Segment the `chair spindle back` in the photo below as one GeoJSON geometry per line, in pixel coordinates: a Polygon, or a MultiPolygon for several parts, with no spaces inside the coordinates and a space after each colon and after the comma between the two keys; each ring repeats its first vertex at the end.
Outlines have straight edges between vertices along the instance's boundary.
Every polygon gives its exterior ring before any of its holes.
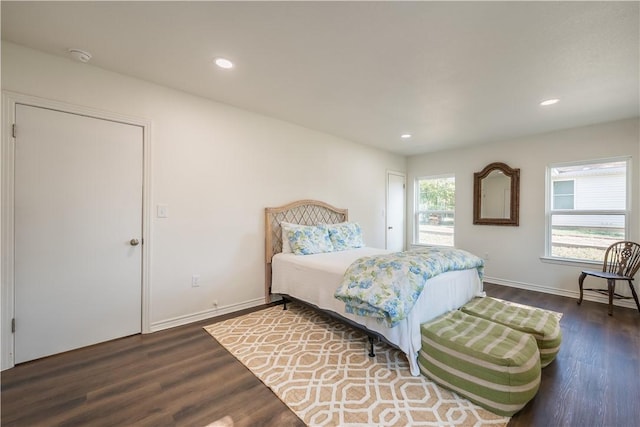
{"type": "Polygon", "coordinates": [[[603,271],[620,275],[632,278],[640,268],[640,244],[629,241],[621,241],[611,245],[605,252],[605,259],[603,267],[603,271]]]}

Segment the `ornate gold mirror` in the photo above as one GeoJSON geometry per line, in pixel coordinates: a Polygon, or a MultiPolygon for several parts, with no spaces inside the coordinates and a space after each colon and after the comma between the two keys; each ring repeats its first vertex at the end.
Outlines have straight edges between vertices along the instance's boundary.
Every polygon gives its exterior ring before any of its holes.
{"type": "Polygon", "coordinates": [[[473,224],[519,226],[519,186],[520,170],[511,168],[504,163],[496,162],[488,165],[480,172],[474,173],[474,191],[473,224]]]}

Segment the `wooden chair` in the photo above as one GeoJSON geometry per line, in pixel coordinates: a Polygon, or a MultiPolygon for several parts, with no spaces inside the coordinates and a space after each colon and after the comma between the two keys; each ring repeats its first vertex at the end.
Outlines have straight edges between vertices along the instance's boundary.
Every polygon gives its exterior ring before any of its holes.
{"type": "Polygon", "coordinates": [[[605,279],[607,280],[607,289],[603,289],[585,288],[584,290],[595,291],[609,296],[608,315],[613,315],[613,299],[630,299],[631,297],[619,295],[615,291],[616,280],[625,280],[628,282],[631,292],[639,311],[640,311],[640,305],[636,291],[632,283],[634,276],[640,267],[640,244],[629,241],[621,241],[615,243],[608,247],[605,253],[603,267],[602,271],[592,271],[586,270],[581,272],[579,279],[580,296],[577,305],[581,304],[583,297],[583,282],[586,276],[592,276],[605,279]]]}

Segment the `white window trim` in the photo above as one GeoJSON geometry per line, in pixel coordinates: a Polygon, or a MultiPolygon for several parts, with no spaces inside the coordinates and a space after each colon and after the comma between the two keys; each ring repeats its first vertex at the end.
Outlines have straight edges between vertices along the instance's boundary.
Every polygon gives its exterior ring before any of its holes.
{"type": "Polygon", "coordinates": [[[632,225],[630,220],[631,216],[632,196],[632,169],[631,156],[621,156],[617,157],[586,160],[582,161],[557,163],[549,164],[546,169],[545,182],[545,242],[544,255],[540,257],[541,261],[549,263],[571,265],[581,265],[589,267],[596,265],[602,266],[602,262],[556,257],[551,255],[552,244],[551,233],[551,214],[591,215],[595,213],[604,215],[609,214],[624,215],[625,219],[625,240],[629,239],[632,225]],[[551,210],[552,199],[551,182],[551,169],[564,166],[577,166],[598,163],[619,162],[621,161],[626,162],[626,208],[623,210],[577,210],[573,209],[569,210],[551,210]]]}

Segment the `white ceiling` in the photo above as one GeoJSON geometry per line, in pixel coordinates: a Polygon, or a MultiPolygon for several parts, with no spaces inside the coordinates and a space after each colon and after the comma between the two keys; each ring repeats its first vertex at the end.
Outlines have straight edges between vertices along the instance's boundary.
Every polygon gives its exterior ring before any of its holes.
{"type": "Polygon", "coordinates": [[[81,48],[93,54],[91,64],[315,129],[353,141],[408,155],[514,138],[525,135],[638,116],[640,107],[640,49],[639,2],[148,2],[1,2],[2,39],[57,55],[68,56],[67,48],[81,48]],[[233,70],[218,69],[211,60],[218,56],[228,57],[237,64],[233,70]],[[552,107],[540,107],[538,102],[555,96],[562,101],[552,107]],[[411,140],[401,140],[401,133],[412,133],[411,140]]]}

